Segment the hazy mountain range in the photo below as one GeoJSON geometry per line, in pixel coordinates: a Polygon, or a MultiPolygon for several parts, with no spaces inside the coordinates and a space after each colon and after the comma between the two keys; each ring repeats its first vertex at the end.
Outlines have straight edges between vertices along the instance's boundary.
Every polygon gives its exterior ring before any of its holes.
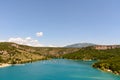
{"type": "Polygon", "coordinates": [[[77,44],[73,44],[65,46],[63,47],[72,48],[79,48],[92,46],[96,45],[97,44],[89,43],[75,43],[77,44]]]}

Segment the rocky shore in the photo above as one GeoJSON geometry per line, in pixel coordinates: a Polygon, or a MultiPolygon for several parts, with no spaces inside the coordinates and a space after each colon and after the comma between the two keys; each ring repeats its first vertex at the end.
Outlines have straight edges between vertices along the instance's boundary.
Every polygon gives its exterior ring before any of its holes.
{"type": "Polygon", "coordinates": [[[4,63],[0,63],[0,68],[11,66],[11,64],[4,63]]]}

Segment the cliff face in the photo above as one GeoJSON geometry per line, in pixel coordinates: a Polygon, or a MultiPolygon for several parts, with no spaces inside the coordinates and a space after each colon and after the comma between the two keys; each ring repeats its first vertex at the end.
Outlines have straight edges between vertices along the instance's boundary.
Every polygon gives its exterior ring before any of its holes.
{"type": "Polygon", "coordinates": [[[111,49],[120,48],[120,45],[98,45],[93,47],[96,49],[99,50],[104,50],[111,49]]]}

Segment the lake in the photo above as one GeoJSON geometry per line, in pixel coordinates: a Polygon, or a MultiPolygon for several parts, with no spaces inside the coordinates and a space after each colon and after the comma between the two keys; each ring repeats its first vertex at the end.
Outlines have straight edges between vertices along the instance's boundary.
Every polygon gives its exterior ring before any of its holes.
{"type": "Polygon", "coordinates": [[[93,61],[83,61],[75,60],[59,59],[53,59],[51,60],[47,60],[41,61],[30,63],[19,65],[9,66],[11,67],[0,68],[0,80],[120,80],[120,76],[115,75],[111,73],[101,71],[92,67],[91,64],[95,62],[93,61]]]}

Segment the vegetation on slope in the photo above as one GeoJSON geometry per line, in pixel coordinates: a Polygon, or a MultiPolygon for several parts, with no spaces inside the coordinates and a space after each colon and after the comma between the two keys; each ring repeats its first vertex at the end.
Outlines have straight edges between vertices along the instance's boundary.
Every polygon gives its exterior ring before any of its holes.
{"type": "Polygon", "coordinates": [[[21,63],[30,62],[43,59],[46,59],[46,57],[39,54],[35,54],[28,52],[30,51],[25,51],[28,49],[22,50],[22,47],[19,45],[14,43],[10,43],[4,42],[5,43],[0,43],[0,62],[3,63],[7,63],[14,64],[21,63]]]}
{"type": "Polygon", "coordinates": [[[106,71],[110,71],[116,74],[120,74],[120,48],[113,49],[101,50],[97,50],[92,47],[86,47],[88,48],[83,48],[76,52],[74,52],[69,54],[65,54],[64,53],[63,58],[72,59],[88,60],[98,60],[98,63],[97,61],[94,65],[93,63],[93,67],[101,69],[106,71]]]}
{"type": "Polygon", "coordinates": [[[13,43],[5,42],[1,42],[0,45],[0,63],[6,63],[15,64],[28,62],[32,62],[38,60],[48,59],[53,58],[60,58],[62,53],[63,54],[64,54],[76,51],[80,50],[79,49],[69,48],[70,49],[66,48],[57,48],[41,47],[32,47],[24,45],[20,45],[13,43]]]}
{"type": "Polygon", "coordinates": [[[120,74],[120,58],[119,60],[120,56],[119,56],[117,57],[116,57],[109,59],[97,62],[98,63],[93,64],[93,67],[98,68],[105,71],[112,72],[116,74],[120,74]]]}
{"type": "Polygon", "coordinates": [[[120,48],[112,49],[102,50],[98,50],[93,47],[79,48],[58,48],[42,47],[32,47],[23,45],[19,45],[14,43],[13,43],[4,42],[0,43],[0,63],[5,63],[16,64],[28,62],[32,62],[38,60],[48,59],[53,58],[64,58],[71,59],[88,60],[98,60],[98,62],[93,64],[93,67],[101,69],[106,71],[110,71],[116,74],[120,74],[120,48]]]}

